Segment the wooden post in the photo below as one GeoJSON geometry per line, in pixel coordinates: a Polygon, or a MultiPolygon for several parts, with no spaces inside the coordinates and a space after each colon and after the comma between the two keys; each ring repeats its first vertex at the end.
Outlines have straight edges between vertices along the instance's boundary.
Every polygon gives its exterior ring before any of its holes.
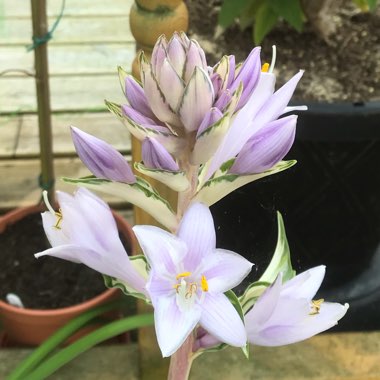
{"type": "MultiPolygon", "coordinates": [[[[47,188],[50,201],[54,205],[54,172],[53,159],[52,138],[51,115],[50,100],[49,77],[47,47],[47,43],[38,44],[34,49],[35,61],[35,76],[37,100],[40,150],[41,168],[41,184],[47,188]]],[[[42,38],[47,35],[48,29],[46,11],[46,0],[31,0],[33,31],[34,38],[42,38]]]]}
{"type": "MultiPolygon", "coordinates": [[[[181,0],[136,0],[131,9],[130,16],[130,23],[131,31],[137,43],[137,51],[143,50],[148,60],[150,59],[152,50],[156,41],[160,35],[165,34],[169,39],[175,31],[182,31],[186,32],[188,28],[188,12],[185,3],[181,0]]],[[[158,347],[154,329],[153,327],[140,329],[139,333],[140,367],[141,379],[145,380],[158,379],[166,379],[169,365],[169,360],[163,360],[162,355],[158,347]]],[[[159,182],[149,179],[149,181],[159,192],[163,197],[169,201],[174,209],[176,209],[177,197],[175,193],[164,185],[159,182]]],[[[157,225],[157,222],[149,215],[140,209],[135,208],[135,222],[138,224],[146,224],[157,225]]],[[[141,161],[141,147],[140,142],[136,139],[132,137],[132,153],[133,161],[141,161]]],[[[132,68],[132,73],[136,78],[140,78],[140,71],[136,55],[132,68]]],[[[141,313],[153,310],[140,301],[138,309],[141,313]]]]}

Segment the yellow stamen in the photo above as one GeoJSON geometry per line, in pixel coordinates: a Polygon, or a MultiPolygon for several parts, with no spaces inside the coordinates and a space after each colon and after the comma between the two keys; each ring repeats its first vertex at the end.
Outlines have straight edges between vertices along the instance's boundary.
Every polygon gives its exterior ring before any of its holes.
{"type": "Polygon", "coordinates": [[[188,277],[191,275],[191,272],[184,272],[177,274],[176,277],[177,280],[181,278],[188,277]]]}
{"type": "Polygon", "coordinates": [[[321,306],[324,301],[324,299],[321,299],[317,300],[312,300],[312,311],[308,314],[311,315],[315,315],[319,314],[321,306]]]}
{"type": "Polygon", "coordinates": [[[262,66],[261,71],[264,72],[268,72],[270,66],[269,63],[264,63],[262,66]]]}
{"type": "Polygon", "coordinates": [[[54,228],[59,229],[61,229],[60,224],[61,223],[63,219],[63,217],[62,213],[60,208],[58,212],[55,212],[55,215],[57,218],[56,224],[52,227],[54,228]]]}
{"type": "Polygon", "coordinates": [[[207,292],[209,288],[208,287],[208,283],[206,278],[203,274],[201,277],[201,287],[204,292],[207,292]]]}
{"type": "Polygon", "coordinates": [[[180,284],[174,284],[173,287],[176,291],[178,294],[178,288],[182,285],[180,284]]]}

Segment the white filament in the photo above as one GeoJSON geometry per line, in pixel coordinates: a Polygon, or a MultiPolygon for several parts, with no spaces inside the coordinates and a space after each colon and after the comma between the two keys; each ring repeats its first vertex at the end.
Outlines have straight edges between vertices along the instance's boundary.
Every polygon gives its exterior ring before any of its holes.
{"type": "Polygon", "coordinates": [[[51,205],[48,198],[48,193],[45,189],[42,193],[44,201],[45,204],[48,210],[54,215],[55,215],[55,211],[51,205]]]}
{"type": "Polygon", "coordinates": [[[273,72],[275,66],[276,60],[276,45],[272,45],[272,58],[270,66],[268,72],[271,73],[273,72]]]}

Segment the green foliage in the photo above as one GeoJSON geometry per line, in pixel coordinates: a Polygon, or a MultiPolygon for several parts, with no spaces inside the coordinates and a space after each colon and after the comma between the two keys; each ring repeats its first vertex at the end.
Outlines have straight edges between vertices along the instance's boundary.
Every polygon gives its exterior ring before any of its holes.
{"type": "Polygon", "coordinates": [[[62,349],[43,362],[31,372],[22,377],[23,380],[36,380],[45,379],[67,363],[74,359],[79,355],[97,344],[101,343],[122,333],[138,328],[152,325],[154,321],[153,314],[142,314],[130,317],[114,321],[79,339],[70,345],[62,349]]]}
{"type": "Polygon", "coordinates": [[[253,39],[255,44],[259,44],[264,38],[272,29],[278,20],[278,15],[274,12],[269,3],[265,2],[258,9],[255,16],[255,20],[253,30],[253,39]]]}
{"type": "Polygon", "coordinates": [[[109,303],[87,311],[72,320],[60,329],[58,330],[39,346],[8,375],[7,380],[12,380],[25,379],[27,375],[39,365],[43,365],[43,361],[62,343],[64,342],[77,331],[84,326],[90,323],[101,315],[114,309],[119,309],[122,305],[122,301],[117,301],[115,302],[109,303]]]}
{"type": "Polygon", "coordinates": [[[219,24],[224,27],[227,27],[232,24],[235,18],[242,14],[242,13],[245,9],[247,5],[248,0],[224,0],[223,4],[220,11],[218,19],[219,24]]]}
{"type": "Polygon", "coordinates": [[[253,24],[253,39],[256,44],[259,44],[281,18],[287,22],[298,31],[302,31],[304,17],[301,6],[300,0],[240,0],[236,1],[232,0],[224,0],[219,16],[219,24],[225,28],[232,24],[235,18],[239,17],[241,29],[244,29],[253,24]]]}
{"type": "Polygon", "coordinates": [[[366,12],[371,11],[371,12],[375,10],[377,4],[377,0],[353,0],[353,1],[356,5],[362,12],[366,12]]]}
{"type": "MultiPolygon", "coordinates": [[[[250,26],[253,26],[252,34],[255,44],[260,44],[265,37],[273,28],[280,19],[284,20],[296,30],[301,33],[305,19],[306,19],[302,9],[300,0],[224,0],[218,18],[219,24],[223,27],[229,27],[238,17],[240,26],[243,30],[250,26]]],[[[363,12],[374,11],[377,4],[377,0],[352,0],[363,12]]]]}

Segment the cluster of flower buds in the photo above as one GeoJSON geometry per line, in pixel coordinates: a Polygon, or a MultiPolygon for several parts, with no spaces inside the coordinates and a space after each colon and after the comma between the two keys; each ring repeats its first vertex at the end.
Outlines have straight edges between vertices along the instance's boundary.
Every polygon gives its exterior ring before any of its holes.
{"type": "MultiPolygon", "coordinates": [[[[120,106],[119,115],[132,134],[143,142],[142,158],[145,168],[178,172],[184,169],[184,163],[196,166],[205,166],[202,181],[206,181],[215,175],[222,165],[228,161],[232,160],[227,173],[241,175],[258,174],[272,168],[283,159],[291,147],[294,140],[297,117],[293,115],[278,118],[291,110],[287,105],[302,74],[302,70],[275,92],[274,55],[271,67],[267,64],[261,65],[260,56],[260,48],[254,48],[244,63],[236,64],[234,55],[225,56],[213,67],[207,66],[205,53],[195,40],[191,40],[183,33],[175,33],[169,42],[164,36],[160,37],[153,50],[151,62],[147,62],[142,52],[140,57],[141,71],[141,83],[128,74],[121,72],[122,84],[128,103],[120,106]]],[[[129,183],[133,183],[133,178],[122,160],[114,160],[115,153],[111,149],[96,148],[94,139],[88,138],[87,147],[84,133],[74,129],[73,139],[79,155],[88,167],[96,176],[129,183]],[[107,162],[113,161],[114,171],[126,174],[120,177],[109,174],[107,162]],[[91,151],[94,157],[90,159],[91,151]]]]}

